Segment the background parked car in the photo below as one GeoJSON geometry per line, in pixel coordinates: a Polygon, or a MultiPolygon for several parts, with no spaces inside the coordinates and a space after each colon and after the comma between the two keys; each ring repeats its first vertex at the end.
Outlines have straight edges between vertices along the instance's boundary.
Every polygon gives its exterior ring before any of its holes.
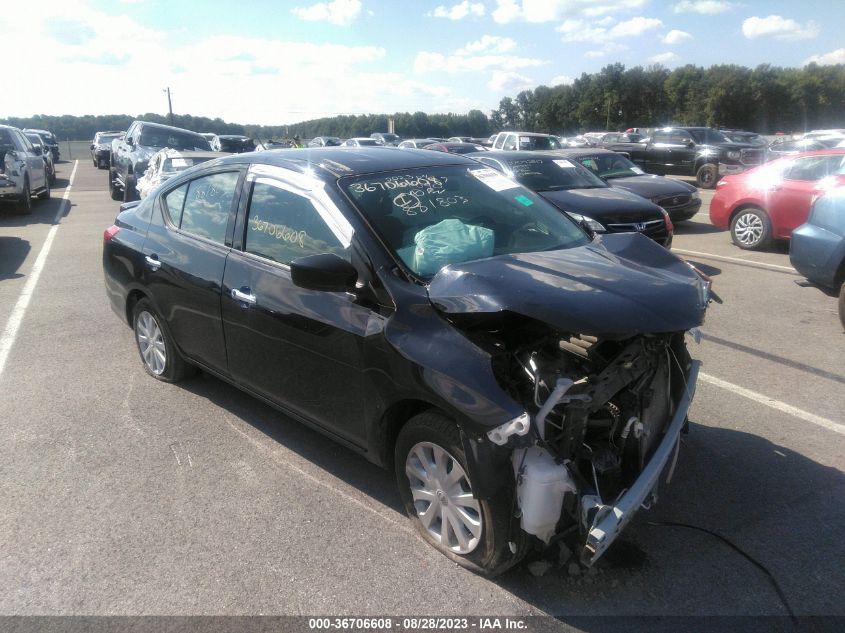
{"type": "Polygon", "coordinates": [[[40,135],[33,132],[24,132],[25,137],[32,143],[35,153],[41,156],[44,162],[49,184],[51,185],[55,183],[56,177],[55,167],[52,153],[45,141],[40,135]]]}
{"type": "Polygon", "coordinates": [[[309,147],[324,147],[339,146],[342,144],[342,140],[338,137],[334,136],[317,136],[310,140],[307,145],[309,147]]]}
{"type": "Polygon", "coordinates": [[[113,141],[123,136],[124,132],[116,131],[102,131],[96,133],[91,144],[91,155],[94,166],[98,168],[108,168],[111,161],[111,149],[113,141]]]}
{"type": "Polygon", "coordinates": [[[431,145],[438,142],[436,140],[429,138],[416,138],[414,139],[410,139],[402,140],[398,145],[399,148],[412,148],[419,149],[423,148],[428,145],[431,145]]]}
{"type": "Polygon", "coordinates": [[[813,282],[838,292],[838,309],[843,328],[845,328],[845,187],[836,187],[822,194],[813,202],[807,222],[797,228],[792,234],[790,245],[790,260],[795,269],[813,282]]]}
{"type": "Polygon", "coordinates": [[[211,142],[211,149],[216,152],[235,153],[242,153],[254,151],[256,147],[255,143],[251,138],[241,135],[216,135],[211,142]]]}
{"type": "Polygon", "coordinates": [[[112,142],[112,153],[109,174],[109,188],[112,199],[130,201],[137,199],[136,182],[147,169],[149,159],[159,150],[168,147],[179,150],[202,151],[212,151],[208,141],[201,135],[185,129],[143,121],[136,121],[131,124],[124,137],[116,139],[112,142]]]}
{"type": "Polygon", "coordinates": [[[767,148],[767,160],[773,160],[781,157],[794,155],[807,152],[834,148],[838,145],[839,141],[838,137],[831,138],[825,137],[819,138],[783,139],[778,139],[771,143],[767,148]]]}
{"type": "Polygon", "coordinates": [[[498,134],[493,143],[491,149],[499,151],[541,151],[562,149],[562,145],[557,137],[549,134],[522,132],[505,131],[498,134]]]}
{"type": "Polygon", "coordinates": [[[740,130],[722,129],[720,131],[732,141],[738,143],[746,143],[762,147],[765,147],[769,145],[769,141],[759,133],[740,130]]]}
{"type": "Polygon", "coordinates": [[[697,188],[685,182],[660,176],[647,174],[623,155],[612,151],[598,149],[583,149],[561,150],[560,154],[572,158],[614,187],[621,188],[648,199],[664,209],[669,215],[673,224],[692,218],[701,207],[701,198],[697,188]]]}
{"type": "Polygon", "coordinates": [[[59,162],[60,158],[60,154],[58,141],[53,133],[47,130],[39,129],[28,129],[30,128],[22,130],[25,132],[34,132],[42,136],[53,154],[53,158],[55,163],[59,162]]]}
{"type": "Polygon", "coordinates": [[[0,202],[13,202],[18,213],[30,214],[32,210],[32,195],[37,194],[38,199],[49,199],[51,194],[45,163],[42,155],[36,153],[31,143],[18,128],[0,124],[0,202]]]}
{"type": "Polygon", "coordinates": [[[729,229],[732,241],[742,249],[766,249],[774,239],[789,240],[794,229],[807,220],[812,198],[823,190],[827,183],[834,184],[826,177],[842,178],[845,173],[845,149],[815,151],[778,159],[746,173],[724,178],[719,184],[710,205],[709,213],[712,224],[718,228],[729,229]]]}
{"type": "Polygon", "coordinates": [[[376,141],[376,139],[364,137],[354,137],[345,140],[340,146],[347,147],[371,147],[382,145],[376,141]]]}
{"type": "Polygon", "coordinates": [[[477,152],[484,152],[488,151],[488,148],[476,143],[454,142],[445,142],[443,143],[435,143],[424,146],[424,149],[447,152],[455,154],[469,154],[477,152]]]}
{"type": "Polygon", "coordinates": [[[398,145],[402,139],[397,134],[389,133],[376,132],[371,134],[370,138],[374,139],[378,143],[376,144],[391,146],[398,146],[398,145]]]}
{"type": "Polygon", "coordinates": [[[476,160],[497,169],[538,194],[594,233],[608,233],[639,232],[667,248],[671,247],[674,227],[667,213],[657,205],[641,196],[622,189],[611,187],[575,160],[558,155],[536,152],[490,152],[471,156],[476,160]]]}
{"type": "Polygon", "coordinates": [[[227,152],[210,152],[182,151],[166,148],[152,155],[148,166],[142,177],[138,179],[136,187],[139,198],[143,199],[157,186],[179,173],[189,168],[214,159],[231,155],[227,152]]]}

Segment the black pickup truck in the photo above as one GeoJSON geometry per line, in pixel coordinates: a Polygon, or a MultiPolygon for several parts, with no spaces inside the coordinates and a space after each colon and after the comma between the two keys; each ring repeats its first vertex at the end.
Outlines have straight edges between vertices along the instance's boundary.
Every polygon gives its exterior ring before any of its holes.
{"type": "Polygon", "coordinates": [[[709,189],[714,187],[720,176],[743,172],[764,162],[764,149],[751,143],[734,143],[718,130],[705,127],[673,127],[655,130],[651,137],[639,142],[608,143],[603,147],[625,154],[646,172],[661,175],[669,174],[694,176],[699,187],[709,189]]]}

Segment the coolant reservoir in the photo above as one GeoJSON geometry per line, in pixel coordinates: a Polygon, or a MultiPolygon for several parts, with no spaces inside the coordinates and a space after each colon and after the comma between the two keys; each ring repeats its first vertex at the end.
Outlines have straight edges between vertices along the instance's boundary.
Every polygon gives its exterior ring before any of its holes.
{"type": "Polygon", "coordinates": [[[514,452],[514,464],[519,474],[517,492],[518,502],[522,514],[521,527],[525,532],[535,535],[547,544],[554,534],[556,525],[560,517],[564,495],[568,492],[576,492],[576,487],[565,465],[555,463],[554,459],[548,451],[536,446],[526,449],[514,452]]]}

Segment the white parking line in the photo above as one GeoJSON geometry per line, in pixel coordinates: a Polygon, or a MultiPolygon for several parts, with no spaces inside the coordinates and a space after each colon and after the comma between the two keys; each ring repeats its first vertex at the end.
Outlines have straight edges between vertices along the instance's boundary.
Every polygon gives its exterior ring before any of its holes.
{"type": "Polygon", "coordinates": [[[673,248],[671,252],[687,255],[697,256],[702,258],[739,264],[757,268],[765,269],[789,273],[797,276],[801,276],[795,269],[790,266],[783,266],[748,260],[689,250],[673,248]]]}
{"type": "Polygon", "coordinates": [[[78,160],[76,160],[67,186],[62,197],[62,201],[40,252],[34,264],[29,277],[20,294],[0,338],[0,375],[1,377],[9,354],[13,346],[20,326],[44,266],[61,219],[66,211],[69,196],[78,164],[78,160]]]}
{"type": "Polygon", "coordinates": [[[845,435],[845,425],[830,420],[761,394],[709,375],[704,373],[699,373],[699,380],[729,391],[746,398],[816,425],[839,434],[845,435]]]}

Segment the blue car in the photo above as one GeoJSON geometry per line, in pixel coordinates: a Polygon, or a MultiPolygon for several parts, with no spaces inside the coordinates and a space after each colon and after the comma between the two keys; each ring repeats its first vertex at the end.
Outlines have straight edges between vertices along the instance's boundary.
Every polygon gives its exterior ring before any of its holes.
{"type": "Polygon", "coordinates": [[[812,206],[807,222],[793,231],[790,246],[790,258],[792,265],[812,282],[839,292],[838,305],[840,319],[845,328],[845,248],[845,186],[833,190],[815,200],[812,206]]]}

